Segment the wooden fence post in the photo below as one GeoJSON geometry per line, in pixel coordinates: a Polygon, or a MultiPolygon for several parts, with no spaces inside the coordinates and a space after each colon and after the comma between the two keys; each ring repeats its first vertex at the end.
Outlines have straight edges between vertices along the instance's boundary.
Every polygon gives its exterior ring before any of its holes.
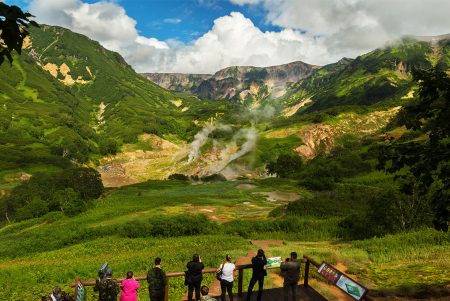
{"type": "Polygon", "coordinates": [[[309,273],[310,263],[309,259],[306,259],[305,270],[304,283],[304,287],[308,287],[308,281],[309,273]]]}
{"type": "Polygon", "coordinates": [[[242,297],[243,293],[243,273],[244,269],[240,268],[242,269],[239,269],[238,284],[238,296],[241,297],[242,297]]]}
{"type": "Polygon", "coordinates": [[[165,293],[164,296],[164,301],[168,301],[169,299],[169,283],[170,279],[168,276],[166,279],[165,293]]]}

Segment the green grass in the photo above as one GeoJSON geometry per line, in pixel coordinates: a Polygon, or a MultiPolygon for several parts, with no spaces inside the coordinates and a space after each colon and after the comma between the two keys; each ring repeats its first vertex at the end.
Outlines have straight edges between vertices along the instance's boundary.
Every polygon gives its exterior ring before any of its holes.
{"type": "MultiPolygon", "coordinates": [[[[239,237],[213,235],[208,236],[188,237],[164,239],[127,239],[113,236],[102,238],[53,251],[45,252],[12,260],[0,260],[0,278],[9,280],[0,284],[0,299],[13,301],[26,300],[34,300],[43,295],[48,294],[55,285],[60,285],[65,290],[71,292],[69,285],[78,276],[83,279],[93,279],[97,277],[96,272],[103,262],[108,261],[116,276],[124,276],[129,269],[136,275],[145,275],[155,257],[160,256],[163,260],[163,268],[167,271],[184,271],[186,263],[192,258],[192,254],[200,253],[206,266],[213,267],[219,264],[227,253],[235,258],[245,255],[251,247],[246,240],[239,237]]],[[[170,300],[179,300],[183,294],[185,289],[181,278],[170,280],[170,300]]],[[[139,292],[140,300],[149,300],[146,282],[141,282],[142,287],[139,292]]],[[[88,300],[96,300],[92,288],[88,288],[88,300]]],[[[205,283],[212,282],[211,277],[207,277],[205,283]]]]}
{"type": "MultiPolygon", "coordinates": [[[[0,229],[0,278],[9,280],[0,285],[0,300],[28,300],[49,292],[53,286],[59,285],[68,291],[70,283],[78,276],[84,279],[94,279],[99,266],[106,260],[110,263],[117,276],[122,276],[130,269],[137,275],[144,275],[154,257],[161,256],[167,271],[183,271],[185,264],[195,252],[201,253],[207,267],[218,266],[225,254],[231,254],[234,258],[245,255],[249,249],[256,248],[248,245],[248,239],[281,239],[285,241],[285,246],[269,248],[268,254],[286,256],[292,249],[311,256],[320,262],[324,260],[333,264],[342,264],[348,268],[348,272],[375,291],[407,292],[411,295],[422,293],[432,286],[440,286],[449,281],[450,261],[450,236],[430,229],[353,242],[339,241],[338,224],[342,217],[337,212],[335,216],[322,217],[307,215],[267,218],[267,214],[276,206],[255,191],[277,191],[294,192],[303,197],[309,197],[308,193],[296,185],[294,181],[279,179],[265,180],[212,183],[197,185],[175,181],[152,181],[108,191],[108,196],[98,201],[93,208],[73,218],[69,218],[55,212],[42,217],[8,225],[0,229]],[[211,216],[221,216],[233,222],[218,221],[223,224],[217,228],[217,234],[165,238],[159,237],[128,238],[123,235],[123,225],[134,225],[163,216],[178,216],[187,213],[201,213],[211,216]],[[250,202],[262,209],[259,216],[254,216],[254,210],[244,211],[243,202],[250,202]],[[252,189],[237,189],[239,184],[252,184],[257,186],[252,189]],[[410,280],[414,275],[421,280],[410,280]],[[214,208],[213,212],[203,210],[214,208]]],[[[170,300],[178,300],[185,290],[181,278],[171,281],[170,300]]],[[[332,202],[309,205],[329,208],[340,205],[332,202]]],[[[140,291],[140,300],[147,300],[146,283],[140,291]]],[[[330,294],[320,282],[314,282],[325,295],[330,294]]],[[[89,300],[94,300],[95,296],[89,288],[89,300]]],[[[212,275],[205,279],[206,285],[213,280],[212,275]]],[[[321,279],[316,273],[312,272],[313,277],[321,279]]],[[[268,280],[268,287],[275,285],[268,280]]]]}

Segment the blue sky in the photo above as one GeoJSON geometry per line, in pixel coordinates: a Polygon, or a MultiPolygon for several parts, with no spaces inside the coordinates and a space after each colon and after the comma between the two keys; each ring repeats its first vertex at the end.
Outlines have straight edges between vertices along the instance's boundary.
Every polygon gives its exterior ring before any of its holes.
{"type": "MultiPolygon", "coordinates": [[[[260,6],[240,6],[232,3],[228,0],[117,0],[110,2],[115,2],[124,8],[129,16],[137,21],[136,27],[140,34],[149,37],[154,37],[160,40],[176,39],[185,43],[189,43],[201,36],[211,28],[215,19],[229,14],[234,11],[243,13],[246,17],[250,18],[257,27],[264,31],[277,31],[281,28],[267,22],[264,8],[260,6]]],[[[27,11],[29,1],[19,0],[7,0],[5,3],[17,5],[27,11]]],[[[85,3],[93,3],[100,2],[99,0],[84,0],[85,3]]]]}

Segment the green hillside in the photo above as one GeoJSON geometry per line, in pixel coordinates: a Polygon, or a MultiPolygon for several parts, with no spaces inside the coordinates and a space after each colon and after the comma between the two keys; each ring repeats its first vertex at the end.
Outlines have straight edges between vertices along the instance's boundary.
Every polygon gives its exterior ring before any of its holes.
{"type": "MultiPolygon", "coordinates": [[[[99,43],[65,29],[43,25],[41,29],[32,29],[23,54],[0,66],[0,267],[0,292],[0,300],[36,300],[57,285],[67,290],[76,276],[92,280],[102,262],[108,261],[118,277],[131,269],[137,275],[144,275],[154,257],[161,256],[166,271],[183,271],[192,253],[200,253],[207,267],[217,267],[227,253],[237,258],[258,247],[247,243],[252,239],[282,239],[282,244],[265,246],[269,256],[285,256],[293,250],[336,265],[371,289],[371,296],[386,295],[413,297],[447,297],[450,278],[450,236],[447,230],[449,183],[448,169],[449,139],[448,116],[450,49],[449,40],[422,42],[413,39],[317,69],[308,78],[290,85],[289,95],[280,99],[267,99],[254,107],[218,101],[207,101],[163,89],[135,73],[119,54],[104,49],[99,43]],[[434,66],[446,72],[422,71],[413,75],[413,68],[430,68],[434,66]]],[[[313,271],[312,285],[331,300],[338,300],[334,290],[313,271]]],[[[171,281],[170,300],[179,300],[186,289],[181,278],[171,281]]],[[[280,273],[272,272],[266,280],[267,288],[280,285],[280,273]]],[[[140,291],[140,300],[149,300],[144,284],[140,291]]],[[[96,295],[89,289],[89,301],[96,300],[96,295]]],[[[205,277],[205,285],[213,281],[213,275],[205,277]]],[[[243,285],[248,284],[248,272],[243,285]]]]}
{"type": "MultiPolygon", "coordinates": [[[[430,294],[429,288],[433,287],[435,291],[448,283],[450,234],[428,229],[398,234],[377,239],[350,241],[344,240],[340,223],[350,213],[363,214],[366,207],[367,191],[377,191],[377,184],[369,183],[361,177],[347,180],[337,198],[315,203],[310,194],[290,180],[242,181],[196,185],[175,181],[153,181],[122,188],[99,200],[93,209],[71,218],[55,212],[39,218],[11,224],[0,229],[0,238],[3,243],[0,247],[0,277],[8,280],[0,284],[0,299],[5,300],[33,300],[51,290],[54,285],[59,285],[70,292],[69,284],[78,276],[84,279],[94,279],[98,268],[105,261],[110,262],[116,276],[122,276],[130,269],[137,275],[145,275],[153,257],[162,256],[166,271],[183,271],[186,263],[194,252],[200,253],[207,267],[217,267],[227,253],[234,258],[245,255],[249,249],[255,248],[248,244],[248,239],[284,239],[284,245],[267,249],[268,254],[274,256],[284,256],[293,250],[333,264],[341,264],[350,268],[347,272],[372,288],[374,296],[377,292],[400,293],[410,295],[430,294]],[[280,210],[273,209],[288,203],[281,201],[269,201],[264,194],[275,191],[296,194],[302,197],[302,201],[291,203],[289,215],[279,216],[280,210]],[[417,274],[425,275],[411,283],[417,274]],[[343,201],[352,195],[352,200],[343,201]]],[[[171,279],[170,300],[179,300],[186,290],[182,278],[171,279]]],[[[330,287],[321,282],[314,282],[313,286],[332,300],[336,300],[330,287]]],[[[148,301],[147,286],[143,281],[139,299],[148,301]]],[[[276,286],[277,273],[266,280],[266,287],[276,286]]],[[[88,292],[90,301],[96,300],[96,295],[89,287],[88,292]]],[[[207,276],[203,283],[210,284],[214,278],[207,276]]]]}
{"type": "Polygon", "coordinates": [[[108,153],[115,153],[122,143],[137,141],[139,134],[147,132],[162,136],[169,135],[185,140],[193,136],[199,130],[192,120],[205,120],[226,108],[224,104],[200,101],[195,98],[174,94],[150,82],[134,72],[119,54],[106,50],[97,42],[63,28],[42,25],[40,29],[31,28],[31,39],[26,42],[26,47],[22,56],[16,56],[12,65],[5,63],[0,66],[0,151],[5,155],[0,158],[0,170],[4,173],[6,169],[14,171],[18,168],[29,173],[37,170],[46,169],[48,165],[63,168],[75,162],[86,163],[108,153]]]}
{"type": "Polygon", "coordinates": [[[437,43],[431,42],[419,41],[412,38],[406,38],[390,46],[372,51],[355,59],[343,59],[336,63],[325,66],[317,70],[308,78],[292,86],[289,94],[285,97],[284,102],[289,105],[295,104],[304,99],[311,98],[313,102],[297,113],[304,111],[308,112],[317,111],[329,108],[343,106],[353,106],[357,105],[368,106],[380,105],[389,106],[401,104],[403,99],[411,98],[410,90],[416,85],[412,82],[411,70],[414,68],[427,69],[435,67],[445,71],[449,69],[449,38],[441,40],[437,43]]]}

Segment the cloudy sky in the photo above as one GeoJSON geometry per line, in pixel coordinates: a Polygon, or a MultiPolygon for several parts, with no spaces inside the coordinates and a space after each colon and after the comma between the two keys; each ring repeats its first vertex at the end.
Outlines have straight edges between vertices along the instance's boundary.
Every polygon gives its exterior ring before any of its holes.
{"type": "Polygon", "coordinates": [[[353,57],[382,46],[404,35],[437,35],[450,33],[450,0],[109,0],[10,0],[5,3],[17,5],[34,14],[38,22],[65,27],[99,41],[104,47],[119,52],[139,72],[213,73],[225,67],[237,65],[269,66],[300,60],[311,64],[322,65],[334,62],[343,57],[353,57]]]}

